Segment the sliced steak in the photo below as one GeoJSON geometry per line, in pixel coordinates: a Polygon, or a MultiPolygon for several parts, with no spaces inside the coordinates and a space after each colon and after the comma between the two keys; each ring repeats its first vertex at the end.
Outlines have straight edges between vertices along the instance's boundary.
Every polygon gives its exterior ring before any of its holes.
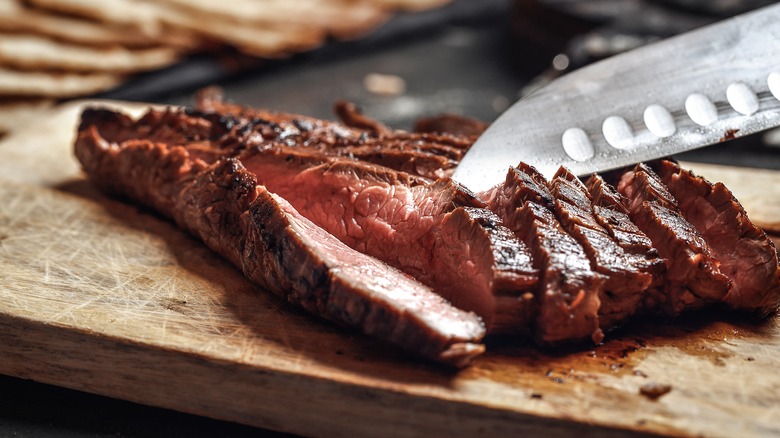
{"type": "Polygon", "coordinates": [[[664,271],[664,264],[657,251],[652,245],[652,241],[630,219],[625,199],[618,193],[614,187],[607,183],[598,175],[591,175],[587,181],[587,186],[592,197],[595,216],[598,222],[603,226],[625,251],[642,257],[659,267],[658,276],[662,275],[664,271]]]}
{"type": "Polygon", "coordinates": [[[696,227],[710,247],[720,263],[720,270],[733,281],[724,301],[730,308],[751,311],[764,315],[777,310],[780,305],[780,285],[777,253],[773,243],[760,228],[751,223],[745,211],[729,190],[721,183],[713,184],[687,170],[681,169],[677,164],[667,160],[662,160],[653,166],[669,190],[679,203],[679,208],[685,218],[696,227]]]}
{"type": "Polygon", "coordinates": [[[551,191],[555,199],[554,212],[566,231],[580,243],[589,259],[592,269],[606,276],[604,292],[600,297],[599,321],[603,330],[615,327],[629,316],[638,311],[644,295],[654,282],[654,273],[658,271],[657,265],[664,263],[659,259],[648,259],[642,255],[637,255],[626,251],[612,235],[604,228],[596,217],[588,190],[579,179],[564,168],[560,168],[551,182],[551,191]]]}
{"type": "MultiPolygon", "coordinates": [[[[218,114],[223,117],[233,117],[237,124],[246,126],[249,121],[263,120],[276,128],[272,131],[265,130],[261,133],[266,143],[281,142],[289,146],[314,148],[332,155],[343,156],[350,155],[352,149],[361,148],[365,151],[384,152],[384,154],[367,154],[362,159],[399,170],[406,171],[415,169],[408,164],[425,160],[433,162],[438,157],[445,157],[437,162],[440,166],[438,173],[450,175],[475,138],[448,134],[428,133],[412,133],[391,130],[383,125],[360,114],[352,104],[341,102],[336,105],[336,111],[347,124],[342,124],[291,114],[273,112],[224,103],[213,98],[201,99],[200,108],[204,116],[218,114]],[[400,158],[407,154],[405,160],[400,158]]],[[[440,176],[429,173],[424,173],[419,176],[435,178],[440,176]]],[[[424,172],[429,170],[425,167],[420,167],[424,172]]]]}
{"type": "Polygon", "coordinates": [[[510,169],[505,182],[490,194],[489,205],[512,231],[531,248],[535,267],[539,268],[540,276],[537,298],[539,310],[534,326],[535,338],[540,344],[556,344],[591,339],[596,343],[602,342],[603,334],[599,326],[600,297],[603,293],[605,277],[593,271],[583,248],[573,237],[566,232],[552,211],[555,200],[543,176],[530,166],[521,163],[517,168],[510,169]]]}
{"type": "Polygon", "coordinates": [[[522,315],[532,303],[522,297],[536,285],[537,271],[533,266],[528,248],[501,224],[497,218],[484,209],[480,201],[451,180],[443,179],[431,184],[417,183],[406,174],[360,162],[340,160],[323,163],[292,149],[284,153],[271,149],[255,149],[242,156],[242,161],[265,187],[289,201],[298,211],[354,249],[376,257],[420,280],[462,309],[473,311],[483,317],[491,332],[526,333],[529,321],[503,318],[522,315]],[[502,308],[511,302],[510,308],[502,308]]]}
{"type": "Polygon", "coordinates": [[[693,225],[682,217],[679,213],[676,199],[671,195],[655,173],[643,163],[623,174],[618,185],[618,191],[626,198],[626,206],[632,220],[651,240],[654,246],[666,261],[667,272],[664,293],[657,296],[658,304],[663,311],[675,315],[686,309],[701,307],[723,299],[732,282],[720,271],[720,263],[716,258],[710,247],[693,225]]]}
{"type": "Polygon", "coordinates": [[[221,159],[210,165],[191,157],[186,147],[133,139],[120,143],[108,142],[101,134],[101,125],[89,122],[104,119],[108,114],[86,110],[74,150],[90,180],[110,192],[126,196],[155,208],[200,238],[211,248],[225,257],[242,270],[254,282],[317,315],[388,341],[432,359],[461,367],[484,350],[479,342],[484,334],[484,327],[477,315],[457,309],[425,286],[386,264],[351,249],[301,215],[288,203],[259,184],[255,176],[246,170],[236,158],[221,159]]]}

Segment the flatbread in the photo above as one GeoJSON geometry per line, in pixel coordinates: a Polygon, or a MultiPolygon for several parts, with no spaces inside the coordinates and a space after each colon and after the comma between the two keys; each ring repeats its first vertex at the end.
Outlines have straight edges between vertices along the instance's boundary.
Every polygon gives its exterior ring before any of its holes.
{"type": "Polygon", "coordinates": [[[49,39],[27,34],[0,34],[0,64],[25,69],[52,69],[72,71],[94,72],[99,71],[124,72],[137,72],[155,69],[170,65],[178,59],[179,55],[175,49],[164,47],[159,47],[143,49],[129,49],[117,46],[104,48],[97,48],[69,43],[54,41],[49,39]]]}
{"type": "Polygon", "coordinates": [[[107,73],[85,74],[18,71],[0,67],[0,95],[23,96],[41,96],[61,98],[92,94],[112,88],[121,83],[123,77],[116,74],[107,73]]]}
{"type": "Polygon", "coordinates": [[[131,0],[25,0],[29,3],[42,8],[97,20],[106,23],[120,24],[136,28],[144,35],[151,37],[157,37],[163,35],[165,28],[160,21],[154,4],[131,0]]]}
{"type": "Polygon", "coordinates": [[[171,28],[199,34],[211,39],[232,45],[241,51],[251,55],[265,57],[277,57],[297,51],[310,49],[319,45],[324,41],[325,35],[317,26],[284,26],[270,25],[260,26],[254,23],[244,23],[226,20],[220,17],[207,14],[198,14],[167,3],[149,3],[137,0],[112,0],[97,2],[82,0],[30,0],[36,5],[64,12],[83,15],[88,17],[113,23],[130,25],[139,19],[138,26],[144,26],[144,32],[154,32],[171,28]],[[127,14],[117,13],[126,10],[127,14]]]}
{"type": "Polygon", "coordinates": [[[329,34],[341,37],[346,37],[362,33],[383,23],[389,16],[383,9],[369,2],[362,2],[338,0],[323,1],[319,0],[232,0],[229,7],[211,0],[163,0],[159,2],[169,4],[189,13],[195,19],[208,17],[258,26],[271,25],[275,27],[294,26],[298,29],[316,27],[329,34]]]}
{"type": "Polygon", "coordinates": [[[245,54],[269,58],[285,56],[295,52],[307,50],[317,47],[324,42],[326,36],[319,28],[298,28],[287,26],[280,28],[233,22],[205,17],[198,17],[180,14],[171,14],[164,17],[166,24],[172,27],[200,33],[209,38],[221,41],[234,47],[245,54]]]}
{"type": "Polygon", "coordinates": [[[62,15],[48,11],[26,7],[17,0],[1,0],[0,5],[0,31],[35,34],[57,40],[89,45],[108,46],[120,45],[128,47],[172,46],[178,48],[196,48],[199,44],[198,38],[194,34],[179,32],[167,32],[156,37],[147,36],[138,31],[136,27],[118,25],[108,26],[102,23],[76,17],[62,15]]]}
{"type": "Polygon", "coordinates": [[[53,99],[41,99],[36,98],[32,99],[7,101],[0,101],[0,133],[9,132],[25,125],[35,118],[39,113],[53,106],[55,102],[53,99]]]}

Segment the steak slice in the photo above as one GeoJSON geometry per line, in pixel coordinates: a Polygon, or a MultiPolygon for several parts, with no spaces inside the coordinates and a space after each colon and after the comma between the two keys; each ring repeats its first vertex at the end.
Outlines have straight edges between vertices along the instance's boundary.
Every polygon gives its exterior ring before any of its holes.
{"type": "Polygon", "coordinates": [[[263,145],[276,143],[316,150],[332,156],[354,157],[363,160],[430,179],[450,176],[457,164],[474,140],[449,134],[413,133],[391,130],[380,123],[366,117],[359,113],[353,104],[341,101],[335,105],[336,111],[347,124],[331,122],[298,115],[274,112],[225,103],[218,96],[200,98],[200,112],[189,112],[207,119],[216,114],[224,118],[232,118],[235,125],[240,127],[234,134],[256,131],[262,138],[263,145]]]}
{"type": "Polygon", "coordinates": [[[745,211],[729,190],[721,183],[713,184],[687,170],[681,169],[677,164],[667,160],[662,160],[653,165],[669,190],[678,201],[680,210],[685,218],[697,228],[720,262],[720,270],[732,280],[731,287],[723,300],[731,308],[750,311],[765,315],[777,310],[780,305],[780,273],[775,245],[760,228],[751,223],[745,211]]]}
{"type": "Polygon", "coordinates": [[[666,261],[667,272],[664,294],[656,296],[657,303],[663,311],[675,315],[686,309],[701,307],[723,299],[732,282],[720,271],[720,264],[707,243],[693,225],[680,215],[676,199],[671,195],[655,173],[646,165],[640,164],[623,174],[618,185],[618,191],[625,196],[627,208],[631,219],[651,240],[654,246],[666,261]]]}
{"type": "Polygon", "coordinates": [[[607,183],[598,175],[591,175],[586,183],[593,200],[593,206],[596,219],[603,226],[625,251],[640,256],[657,265],[659,270],[656,276],[662,275],[665,268],[663,260],[659,258],[658,252],[652,245],[652,241],[630,219],[628,210],[625,205],[626,201],[616,190],[613,186],[607,183]]]}
{"type": "Polygon", "coordinates": [[[485,320],[490,332],[513,333],[527,333],[530,321],[521,318],[534,303],[526,297],[536,284],[538,274],[533,265],[528,248],[507,229],[469,192],[449,179],[442,179],[430,184],[416,182],[407,174],[361,162],[338,160],[323,163],[293,148],[283,152],[275,149],[255,149],[244,154],[241,159],[247,168],[268,189],[286,199],[302,214],[354,249],[376,257],[420,280],[460,308],[475,312],[485,320]]]}
{"type": "Polygon", "coordinates": [[[425,286],[386,264],[351,249],[301,215],[287,202],[258,183],[256,177],[246,170],[238,159],[228,158],[209,164],[190,155],[186,147],[133,139],[118,143],[107,141],[101,134],[101,120],[121,120],[102,111],[85,110],[75,146],[75,152],[88,176],[96,184],[111,193],[123,195],[155,208],[204,241],[209,247],[229,260],[254,282],[315,314],[395,344],[428,358],[455,366],[463,366],[485,349],[479,343],[485,332],[483,323],[475,314],[459,310],[425,286]]]}
{"type": "Polygon", "coordinates": [[[654,282],[654,275],[663,261],[657,258],[651,259],[626,251],[612,235],[604,228],[596,217],[588,190],[580,180],[566,169],[561,167],[553,178],[551,185],[551,191],[555,199],[554,212],[566,231],[580,243],[589,259],[593,270],[606,276],[604,292],[600,297],[599,321],[603,330],[615,327],[629,316],[637,312],[645,294],[654,282]]]}
{"type": "Polygon", "coordinates": [[[489,205],[512,231],[531,248],[535,267],[539,269],[540,277],[537,295],[538,314],[534,326],[534,334],[537,342],[543,344],[554,344],[578,341],[589,338],[598,344],[604,337],[599,325],[600,297],[603,293],[605,277],[593,271],[583,248],[573,237],[566,232],[551,210],[555,201],[543,176],[530,166],[522,163],[516,168],[511,168],[504,183],[489,194],[489,205]]]}

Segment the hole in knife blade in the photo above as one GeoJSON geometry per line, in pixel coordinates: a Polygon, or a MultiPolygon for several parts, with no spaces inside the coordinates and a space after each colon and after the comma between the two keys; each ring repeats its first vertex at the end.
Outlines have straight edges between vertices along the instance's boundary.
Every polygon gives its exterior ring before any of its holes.
{"type": "Polygon", "coordinates": [[[780,100],[780,72],[776,71],[770,73],[767,79],[768,86],[771,92],[776,99],[780,100]]]}
{"type": "Polygon", "coordinates": [[[602,132],[608,144],[617,149],[629,149],[633,144],[633,132],[628,122],[624,118],[617,116],[611,116],[604,120],[602,127],[602,132]]]}
{"type": "Polygon", "coordinates": [[[729,85],[726,92],[728,103],[738,112],[745,115],[751,115],[757,112],[759,108],[759,103],[758,98],[754,92],[745,84],[740,82],[736,82],[729,85]]]}
{"type": "Polygon", "coordinates": [[[593,157],[595,153],[593,146],[588,137],[587,133],[583,130],[579,128],[570,128],[564,132],[562,138],[562,145],[567,155],[576,161],[585,161],[593,157]]]}
{"type": "Polygon", "coordinates": [[[686,98],[685,105],[686,112],[695,123],[701,126],[708,126],[717,121],[718,117],[717,109],[714,103],[705,95],[698,93],[693,93],[686,98]]]}
{"type": "Polygon", "coordinates": [[[647,107],[644,112],[644,121],[649,131],[658,137],[663,138],[668,137],[674,134],[676,130],[674,120],[670,112],[662,106],[657,104],[654,104],[647,107]]]}

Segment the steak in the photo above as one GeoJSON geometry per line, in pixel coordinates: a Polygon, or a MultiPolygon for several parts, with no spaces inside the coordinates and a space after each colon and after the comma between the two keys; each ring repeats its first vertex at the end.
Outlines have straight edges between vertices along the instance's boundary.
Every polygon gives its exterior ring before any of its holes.
{"type": "Polygon", "coordinates": [[[335,107],[336,112],[347,124],[335,123],[303,116],[249,108],[223,102],[220,95],[202,93],[199,102],[200,113],[192,110],[190,114],[208,118],[216,114],[223,118],[230,119],[238,129],[233,129],[233,135],[252,132],[262,137],[262,145],[281,144],[313,150],[332,156],[355,158],[433,180],[439,178],[450,176],[473,140],[453,135],[433,133],[411,133],[400,131],[393,131],[381,124],[360,114],[354,105],[347,102],[338,102],[335,107]]]}
{"type": "Polygon", "coordinates": [[[626,204],[631,220],[650,238],[654,246],[665,260],[667,269],[664,286],[649,307],[659,306],[665,312],[675,315],[685,310],[705,306],[722,299],[731,285],[731,280],[721,272],[719,262],[706,242],[696,228],[679,213],[677,201],[666,188],[655,173],[646,165],[640,164],[623,174],[618,185],[619,192],[625,196],[626,204]]]}
{"type": "Polygon", "coordinates": [[[555,200],[544,177],[530,166],[522,163],[518,167],[510,169],[504,183],[485,196],[489,201],[490,209],[498,214],[504,222],[532,251],[534,266],[539,269],[540,276],[537,294],[538,310],[534,325],[534,335],[537,342],[546,345],[575,342],[587,338],[598,344],[603,338],[603,333],[599,326],[600,297],[604,291],[605,277],[593,271],[584,249],[574,238],[565,231],[553,212],[555,200]]]}
{"type": "Polygon", "coordinates": [[[780,304],[780,287],[777,252],[773,243],[762,230],[751,223],[744,210],[731,193],[722,183],[713,184],[687,170],[683,170],[677,164],[667,160],[661,160],[653,165],[666,186],[679,202],[679,208],[683,215],[701,234],[720,263],[720,269],[731,281],[731,286],[723,300],[731,308],[749,311],[764,315],[777,309],[780,304]]]}
{"type": "Polygon", "coordinates": [[[207,245],[237,266],[254,282],[317,315],[393,343],[428,358],[456,366],[463,366],[485,349],[479,343],[485,331],[482,321],[475,314],[457,309],[427,287],[399,271],[371,257],[353,250],[297,212],[288,202],[267,190],[236,158],[219,158],[211,164],[191,155],[186,145],[175,145],[136,139],[115,142],[103,137],[103,127],[116,128],[129,122],[124,116],[102,110],[85,110],[75,146],[76,154],[90,179],[108,192],[125,196],[155,208],[204,241],[207,245]]]}
{"type": "Polygon", "coordinates": [[[609,221],[605,217],[597,218],[588,190],[580,180],[564,168],[560,168],[551,182],[551,191],[555,200],[553,206],[556,215],[566,231],[580,243],[589,259],[593,270],[606,276],[604,292],[600,297],[599,319],[601,327],[605,330],[616,326],[629,316],[637,312],[646,292],[655,281],[655,275],[663,261],[656,257],[649,258],[644,254],[635,254],[624,249],[619,242],[601,223],[609,221]]]}
{"type": "Polygon", "coordinates": [[[656,277],[662,275],[664,270],[663,261],[659,259],[658,251],[652,246],[652,242],[630,219],[628,210],[625,205],[626,201],[611,185],[607,184],[600,175],[592,175],[585,181],[593,200],[593,208],[596,220],[603,226],[623,249],[627,252],[644,258],[657,267],[658,271],[656,277]]]}
{"type": "Polygon", "coordinates": [[[528,320],[518,320],[511,316],[526,314],[532,301],[524,298],[537,282],[537,271],[533,266],[529,249],[500,223],[499,219],[483,208],[483,204],[470,193],[449,179],[442,179],[430,184],[416,182],[406,174],[360,162],[339,160],[323,163],[293,149],[284,152],[274,149],[255,149],[244,154],[241,159],[247,167],[268,189],[286,199],[305,216],[354,249],[376,257],[420,280],[460,308],[475,312],[485,320],[490,332],[523,333],[528,332],[528,320]]]}
{"type": "MultiPolygon", "coordinates": [[[[124,116],[107,112],[101,113],[102,134],[108,142],[138,139],[185,145],[193,158],[207,164],[226,158],[238,158],[255,177],[259,184],[290,202],[300,213],[354,249],[378,258],[420,280],[457,306],[481,315],[492,332],[527,333],[531,324],[523,317],[534,304],[527,295],[537,283],[537,270],[533,267],[529,249],[483,208],[484,204],[452,180],[441,179],[431,183],[427,179],[349,157],[330,154],[321,148],[290,143],[295,135],[287,137],[279,144],[265,139],[296,124],[287,120],[247,119],[216,113],[157,111],[151,110],[136,123],[124,116]]],[[[343,128],[329,128],[325,137],[336,138],[336,132],[343,128]]]]}
{"type": "Polygon", "coordinates": [[[335,106],[342,123],[228,104],[212,92],[204,92],[197,109],[149,111],[137,121],[114,111],[91,109],[83,113],[75,151],[89,177],[108,192],[125,196],[161,211],[241,269],[250,280],[319,316],[391,342],[437,361],[461,367],[484,350],[480,341],[486,333],[511,334],[517,339],[532,338],[540,345],[559,345],[587,341],[600,343],[606,331],[625,323],[637,312],[660,312],[671,315],[716,304],[764,315],[780,307],[780,272],[774,244],[748,218],[739,204],[722,184],[712,184],[668,161],[653,163],[658,175],[647,165],[589,177],[585,184],[563,168],[549,182],[534,168],[523,163],[510,169],[503,184],[477,196],[447,177],[485,126],[449,116],[422,121],[417,132],[396,131],[361,114],[354,105],[342,101],[335,106]]]}

